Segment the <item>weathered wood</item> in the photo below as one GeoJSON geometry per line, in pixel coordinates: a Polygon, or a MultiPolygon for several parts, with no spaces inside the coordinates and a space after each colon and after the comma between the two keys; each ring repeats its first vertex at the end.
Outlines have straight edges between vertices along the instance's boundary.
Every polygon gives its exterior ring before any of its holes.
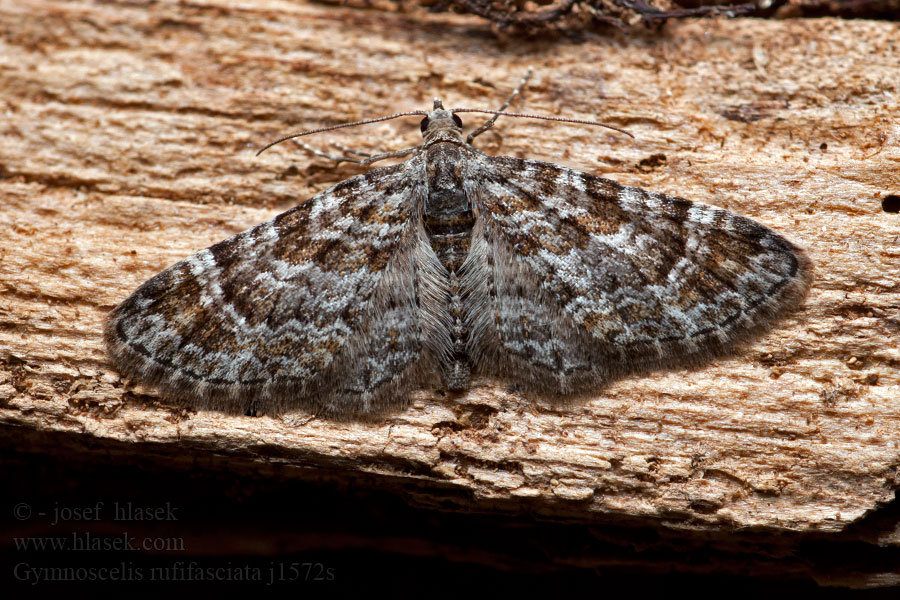
{"type": "MultiPolygon", "coordinates": [[[[898,25],[859,21],[710,21],[677,23],[646,37],[586,35],[584,41],[498,39],[476,18],[449,15],[401,14],[287,2],[195,2],[187,6],[0,0],[3,126],[0,165],[0,438],[24,451],[54,452],[39,440],[54,431],[84,450],[101,442],[108,456],[135,457],[152,443],[154,456],[170,465],[225,451],[248,472],[289,479],[318,480],[323,472],[364,481],[366,486],[408,494],[417,506],[506,515],[524,513],[566,523],[601,525],[613,522],[723,536],[742,530],[767,531],[788,545],[808,534],[855,540],[853,526],[894,498],[900,454],[900,217],[881,211],[882,197],[900,193],[898,25]],[[410,408],[369,424],[338,423],[296,415],[280,420],[177,411],[140,390],[132,394],[104,361],[101,333],[104,314],[144,280],[178,259],[274,215],[357,171],[346,164],[337,169],[287,143],[255,158],[259,145],[290,131],[428,107],[436,94],[449,105],[496,107],[530,65],[536,70],[533,82],[514,109],[605,121],[633,132],[636,141],[577,126],[503,119],[478,141],[484,151],[549,160],[632,184],[725,207],[772,226],[808,250],[816,265],[816,280],[805,307],[756,343],[704,368],[627,378],[601,391],[590,401],[566,404],[530,399],[485,380],[460,399],[421,390],[410,408]]],[[[417,119],[339,131],[308,140],[321,148],[335,142],[357,149],[383,151],[417,144],[417,119]]],[[[896,520],[863,540],[881,548],[900,546],[896,520]]],[[[880,574],[864,573],[843,583],[883,585],[900,577],[897,566],[880,574]]]]}

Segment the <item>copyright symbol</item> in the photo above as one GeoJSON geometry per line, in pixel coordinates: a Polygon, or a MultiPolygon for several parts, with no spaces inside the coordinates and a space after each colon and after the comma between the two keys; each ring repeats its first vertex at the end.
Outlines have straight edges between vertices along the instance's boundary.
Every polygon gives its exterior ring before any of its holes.
{"type": "Polygon", "coordinates": [[[30,519],[32,515],[32,510],[30,506],[26,503],[19,503],[14,507],[13,511],[14,517],[18,520],[22,521],[30,519]]]}

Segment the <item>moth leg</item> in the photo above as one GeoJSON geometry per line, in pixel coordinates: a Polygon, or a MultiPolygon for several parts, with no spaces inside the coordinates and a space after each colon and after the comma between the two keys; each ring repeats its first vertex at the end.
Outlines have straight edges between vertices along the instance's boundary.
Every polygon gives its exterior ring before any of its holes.
{"type": "MultiPolygon", "coordinates": [[[[531,77],[533,72],[530,66],[525,75],[518,85],[497,112],[502,112],[506,110],[511,103],[521,92],[531,77]]],[[[491,118],[478,128],[470,133],[466,139],[466,144],[471,145],[474,138],[483,133],[492,127],[500,114],[494,114],[491,118]]]]}
{"type": "Polygon", "coordinates": [[[351,153],[366,157],[367,158],[359,158],[348,156],[336,156],[325,153],[299,140],[294,140],[297,145],[316,156],[335,161],[337,165],[342,162],[349,162],[365,166],[384,159],[398,157],[406,156],[415,152],[420,147],[415,147],[383,154],[371,155],[365,153],[347,150],[343,148],[338,148],[345,152],[351,153]]]}
{"type": "Polygon", "coordinates": [[[366,158],[373,156],[371,153],[364,152],[356,150],[335,142],[334,141],[331,145],[342,152],[346,155],[351,155],[366,158]]]}

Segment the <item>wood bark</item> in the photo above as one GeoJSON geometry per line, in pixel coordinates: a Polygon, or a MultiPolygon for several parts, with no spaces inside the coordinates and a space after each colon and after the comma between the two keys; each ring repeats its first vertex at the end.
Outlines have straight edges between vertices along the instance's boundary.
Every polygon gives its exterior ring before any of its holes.
{"type": "MultiPolygon", "coordinates": [[[[552,550],[546,560],[559,568],[602,569],[621,565],[663,571],[739,573],[751,559],[758,574],[813,578],[821,583],[861,586],[891,585],[900,581],[900,528],[895,498],[900,460],[900,215],[883,210],[900,191],[899,25],[867,21],[709,20],[674,23],[655,33],[587,32],[578,39],[498,37],[477,17],[388,12],[279,1],[164,3],[0,0],[0,107],[3,115],[0,160],[0,433],[7,463],[53,457],[71,465],[99,460],[112,466],[140,462],[157,473],[229,470],[256,487],[279,481],[386,493],[425,513],[506,520],[527,516],[544,535],[555,527],[587,527],[593,544],[580,555],[552,550]],[[531,65],[535,78],[511,110],[608,122],[634,133],[636,140],[576,125],[504,119],[477,141],[482,151],[553,161],[624,183],[717,205],[765,223],[807,249],[816,266],[816,279],[804,307],[759,340],[701,368],[656,373],[619,380],[589,400],[566,404],[526,397],[491,380],[477,380],[462,398],[421,389],[410,407],[372,423],[341,423],[299,415],[254,418],[176,409],[146,389],[128,387],[105,361],[101,335],[104,315],[146,279],[179,259],[300,203],[313,194],[358,172],[284,144],[256,158],[255,149],[284,133],[429,107],[435,95],[451,106],[497,107],[531,65]],[[781,557],[811,540],[830,549],[866,547],[866,560],[848,549],[842,568],[781,557]],[[678,561],[684,543],[727,558],[703,567],[678,561]],[[599,550],[597,544],[634,547],[639,538],[662,553],[646,558],[599,550]],[[665,541],[647,542],[646,530],[665,541]]],[[[333,144],[376,153],[418,144],[417,118],[326,133],[307,142],[328,151],[333,144]]],[[[494,546],[459,559],[494,565],[517,553],[512,547],[494,546]]]]}

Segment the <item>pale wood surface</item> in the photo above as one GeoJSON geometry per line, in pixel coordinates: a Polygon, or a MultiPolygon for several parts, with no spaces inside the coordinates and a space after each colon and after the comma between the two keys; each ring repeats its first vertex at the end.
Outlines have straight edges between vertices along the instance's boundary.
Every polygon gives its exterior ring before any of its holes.
{"type": "MultiPolygon", "coordinates": [[[[57,431],[122,443],[121,452],[140,452],[142,441],[198,453],[226,450],[254,461],[366,474],[374,485],[415,489],[413,502],[467,510],[526,513],[586,523],[620,520],[723,533],[753,527],[785,532],[840,532],[893,497],[900,460],[900,216],[881,211],[881,198],[900,192],[899,25],[859,21],[711,21],[672,23],[659,34],[546,40],[497,39],[481,20],[464,16],[390,13],[293,2],[193,2],[188,9],[160,2],[144,7],[103,3],[1,0],[0,103],[3,136],[0,152],[0,433],[57,431]],[[489,381],[477,381],[467,396],[453,400],[423,389],[409,408],[369,424],[181,412],[146,395],[127,394],[116,373],[105,364],[101,336],[103,315],[144,280],[175,261],[292,206],[354,173],[285,144],[257,158],[253,152],[263,143],[291,131],[428,107],[435,94],[454,105],[497,107],[530,64],[535,70],[534,82],[513,109],[576,118],[599,118],[634,133],[636,141],[585,127],[506,119],[478,140],[485,152],[544,159],[640,186],[722,206],[772,226],[809,251],[817,276],[805,307],[753,345],[703,368],[627,378],[586,401],[563,406],[522,397],[489,381]],[[637,166],[657,153],[666,157],[656,168],[637,166]]],[[[324,134],[308,141],[322,149],[335,142],[361,150],[384,151],[418,144],[417,118],[324,134]]],[[[900,533],[887,529],[870,542],[897,546],[900,533]]]]}

